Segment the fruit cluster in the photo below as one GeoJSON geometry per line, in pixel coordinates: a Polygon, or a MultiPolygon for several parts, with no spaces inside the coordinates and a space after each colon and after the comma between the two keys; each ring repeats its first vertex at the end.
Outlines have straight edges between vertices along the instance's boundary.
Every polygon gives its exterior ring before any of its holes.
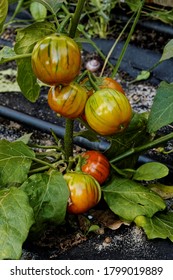
{"type": "MultiPolygon", "coordinates": [[[[73,119],[81,117],[96,133],[103,136],[110,135],[123,131],[128,125],[131,119],[132,111],[130,104],[121,85],[113,79],[108,77],[95,78],[95,82],[97,89],[93,88],[88,77],[78,83],[77,78],[79,77],[81,65],[81,53],[78,44],[71,38],[65,35],[61,35],[53,34],[43,39],[36,44],[32,53],[32,65],[33,71],[38,79],[44,83],[50,86],[48,94],[48,103],[51,109],[66,118],[73,119]]],[[[70,172],[65,174],[64,177],[70,189],[70,195],[68,209],[70,213],[79,213],[87,211],[98,203],[101,197],[101,192],[100,185],[108,178],[110,170],[109,161],[101,153],[94,151],[90,151],[81,156],[86,160],[81,167],[81,172],[70,172]]]]}

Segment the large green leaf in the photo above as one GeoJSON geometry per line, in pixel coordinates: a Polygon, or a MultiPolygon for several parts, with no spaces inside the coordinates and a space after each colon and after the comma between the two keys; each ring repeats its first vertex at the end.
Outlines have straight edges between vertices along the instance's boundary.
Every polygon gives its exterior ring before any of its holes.
{"type": "MultiPolygon", "coordinates": [[[[129,149],[133,147],[135,147],[150,140],[150,137],[146,132],[147,123],[148,115],[147,113],[137,114],[139,113],[134,113],[133,117],[130,123],[128,129],[123,132],[109,138],[111,144],[109,148],[105,153],[105,154],[110,160],[115,158],[117,156],[125,152],[129,149]]],[[[125,167],[133,167],[134,164],[138,158],[139,155],[134,155],[136,156],[132,156],[125,160],[120,162],[120,167],[124,168],[125,167]]]]}
{"type": "Polygon", "coordinates": [[[148,130],[150,133],[155,132],[162,127],[169,124],[173,122],[173,84],[169,84],[165,82],[161,82],[158,89],[155,97],[153,103],[149,117],[148,122],[148,130]]]}
{"type": "Polygon", "coordinates": [[[31,59],[29,58],[26,58],[22,59],[18,59],[17,62],[17,67],[18,65],[17,72],[17,81],[22,93],[30,102],[34,102],[38,99],[40,91],[40,87],[38,83],[37,84],[37,79],[33,72],[31,64],[31,59]]]}
{"type": "Polygon", "coordinates": [[[136,146],[140,143],[144,141],[146,132],[147,120],[148,115],[144,113],[140,114],[136,113],[135,112],[130,123],[127,129],[123,132],[108,138],[110,140],[111,144],[109,148],[105,153],[108,158],[111,159],[116,156],[126,151],[130,148],[136,146]]]}
{"type": "Polygon", "coordinates": [[[168,175],[169,171],[168,167],[161,163],[157,162],[150,162],[145,164],[144,164],[139,167],[136,171],[133,177],[134,180],[143,180],[148,181],[152,180],[159,179],[168,175]]]}
{"type": "Polygon", "coordinates": [[[21,187],[27,194],[29,198],[30,203],[34,211],[34,215],[36,223],[33,229],[41,229],[45,222],[53,222],[56,224],[60,224],[64,221],[66,213],[67,202],[69,197],[69,190],[65,181],[61,173],[57,171],[52,171],[50,175],[46,174],[47,173],[41,174],[35,174],[29,177],[27,181],[25,181],[21,187]]]}
{"type": "Polygon", "coordinates": [[[28,235],[30,228],[34,222],[33,211],[29,203],[27,195],[21,190],[17,188],[11,187],[10,189],[6,189],[0,190],[0,237],[1,235],[0,242],[0,259],[19,259],[21,255],[22,251],[22,246],[28,235]]]}
{"type": "Polygon", "coordinates": [[[140,216],[136,217],[135,222],[137,225],[138,226],[143,228],[149,239],[160,238],[164,239],[169,238],[173,243],[173,212],[169,212],[166,214],[161,213],[156,215],[151,218],[143,216],[140,216]]]}
{"type": "Polygon", "coordinates": [[[45,22],[37,22],[30,25],[24,28],[19,29],[16,36],[16,43],[14,49],[17,55],[18,54],[22,54],[31,53],[33,49],[33,48],[37,41],[45,37],[46,36],[56,32],[56,30],[54,24],[50,22],[45,22]]]}
{"type": "Polygon", "coordinates": [[[27,179],[27,175],[31,165],[32,160],[35,156],[34,152],[26,145],[22,142],[10,142],[6,140],[1,140],[0,143],[0,186],[2,187],[8,185],[6,184],[18,183],[22,183],[27,179]]]}
{"type": "Polygon", "coordinates": [[[114,177],[107,185],[105,185],[102,189],[105,201],[106,201],[110,209],[116,214],[124,219],[129,221],[133,221],[137,216],[141,215],[145,215],[151,217],[158,211],[165,209],[166,205],[163,199],[158,195],[142,185],[134,181],[127,179],[118,177],[114,177]]]}
{"type": "Polygon", "coordinates": [[[6,18],[8,10],[8,0],[1,0],[0,3],[0,32],[1,32],[3,25],[4,22],[6,18]]]}

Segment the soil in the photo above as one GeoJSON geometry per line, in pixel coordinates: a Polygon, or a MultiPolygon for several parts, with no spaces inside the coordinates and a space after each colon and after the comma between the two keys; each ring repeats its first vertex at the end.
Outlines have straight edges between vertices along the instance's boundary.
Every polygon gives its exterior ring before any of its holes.
{"type": "MultiPolygon", "coordinates": [[[[173,247],[171,241],[162,239],[148,240],[142,229],[138,228],[134,224],[128,225],[122,223],[111,211],[107,213],[107,218],[111,219],[111,223],[105,222],[104,218],[100,218],[102,213],[99,206],[84,215],[80,215],[76,217],[70,216],[67,223],[58,227],[50,224],[39,239],[31,242],[30,235],[23,246],[22,259],[50,259],[55,260],[59,259],[63,260],[90,259],[115,259],[119,260],[138,259],[158,259],[173,259],[173,247]],[[99,229],[95,232],[87,233],[85,226],[86,219],[92,224],[99,224],[99,229]]],[[[0,104],[35,117],[57,125],[63,127],[65,123],[63,118],[57,118],[56,114],[51,111],[47,104],[47,87],[42,87],[40,96],[36,103],[32,103],[26,100],[19,91],[13,91],[10,87],[10,91],[0,92],[0,104]]],[[[128,82],[134,78],[127,73],[121,68],[116,79],[121,82],[131,103],[134,111],[143,112],[150,110],[157,86],[150,81],[143,83],[137,83],[129,85],[128,82]]],[[[25,133],[32,133],[31,140],[36,143],[47,145],[51,144],[53,140],[52,134],[36,129],[31,126],[26,126],[25,123],[15,121],[11,119],[0,117],[1,128],[0,131],[0,139],[5,139],[12,141],[20,137],[25,133]]],[[[138,28],[135,33],[132,39],[132,44],[141,49],[149,49],[160,54],[162,45],[170,39],[169,35],[166,35],[153,31],[149,33],[147,29],[138,28]]],[[[144,154],[145,157],[163,162],[170,167],[170,174],[166,179],[167,184],[172,184],[171,178],[172,174],[172,153],[165,155],[157,152],[157,150],[153,149],[144,154]]],[[[83,69],[87,60],[98,59],[103,64],[102,60],[95,52],[91,52],[84,50],[83,55],[83,69]]],[[[11,44],[14,40],[13,32],[9,31],[3,39],[11,44]]],[[[3,64],[1,69],[16,69],[15,63],[3,64]]],[[[173,131],[173,127],[171,125],[160,130],[159,133],[164,134],[173,131]]],[[[13,74],[7,74],[5,78],[11,83],[15,82],[15,76],[13,74]]],[[[173,143],[170,140],[165,147],[166,150],[172,150],[173,143]]],[[[75,130],[78,131],[82,129],[81,125],[75,120],[75,130]]],[[[75,145],[75,153],[85,149],[75,145]]],[[[105,70],[109,73],[109,67],[105,70]]],[[[171,201],[170,206],[171,208],[173,203],[171,201]]]]}

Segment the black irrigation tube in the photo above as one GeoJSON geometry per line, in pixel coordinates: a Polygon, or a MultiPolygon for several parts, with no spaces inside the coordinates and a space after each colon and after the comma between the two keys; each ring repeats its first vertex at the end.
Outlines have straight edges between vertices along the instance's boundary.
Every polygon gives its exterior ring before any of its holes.
{"type": "MultiPolygon", "coordinates": [[[[161,22],[162,21],[154,20],[153,21],[147,20],[139,20],[137,26],[140,26],[144,28],[148,29],[152,31],[153,30],[157,32],[172,36],[173,34],[173,28],[172,26],[161,22]]],[[[127,15],[120,14],[116,14],[115,18],[121,21],[126,22],[130,19],[129,18],[127,15]]]]}
{"type": "MultiPolygon", "coordinates": [[[[59,138],[63,139],[64,138],[65,130],[63,127],[57,125],[37,118],[29,115],[4,106],[0,106],[0,116],[4,118],[11,119],[15,121],[47,133],[51,133],[51,129],[59,138]]],[[[93,142],[90,141],[82,137],[78,136],[74,138],[74,143],[79,146],[88,149],[92,149],[97,150],[104,151],[109,147],[109,143],[105,141],[93,142]]]]}
{"type": "MultiPolygon", "coordinates": [[[[57,136],[58,137],[62,139],[64,138],[65,130],[63,127],[57,125],[37,118],[21,112],[12,109],[7,107],[3,106],[0,105],[0,116],[7,119],[12,119],[12,120],[17,122],[42,131],[50,134],[52,130],[57,136]]],[[[96,150],[103,152],[107,150],[109,147],[110,143],[103,140],[102,140],[98,142],[92,142],[82,137],[77,136],[79,137],[74,137],[74,144],[75,144],[83,148],[96,150]]],[[[144,155],[140,155],[138,159],[138,163],[139,165],[150,162],[157,161],[149,157],[144,155]]],[[[173,166],[166,164],[170,171],[173,172],[173,166]]]]}

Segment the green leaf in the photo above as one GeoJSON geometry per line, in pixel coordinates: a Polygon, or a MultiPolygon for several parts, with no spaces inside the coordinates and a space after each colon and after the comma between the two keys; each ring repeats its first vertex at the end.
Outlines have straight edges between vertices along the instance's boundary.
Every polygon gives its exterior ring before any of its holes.
{"type": "Polygon", "coordinates": [[[12,186],[10,189],[6,189],[0,190],[0,237],[1,235],[0,242],[0,259],[19,259],[21,255],[22,251],[22,246],[28,235],[30,228],[34,222],[33,211],[29,204],[28,198],[26,194],[21,190],[12,186]]]}
{"type": "Polygon", "coordinates": [[[0,64],[5,63],[7,59],[8,62],[8,59],[14,57],[16,55],[13,48],[6,46],[4,47],[0,50],[0,64]]]}
{"type": "Polygon", "coordinates": [[[86,234],[91,233],[89,232],[94,232],[100,229],[100,227],[98,225],[94,224],[90,226],[86,234]]]}
{"type": "Polygon", "coordinates": [[[0,33],[2,30],[4,21],[5,21],[7,15],[8,9],[8,0],[1,0],[0,5],[0,33]]]}
{"type": "Polygon", "coordinates": [[[111,144],[109,148],[106,152],[106,156],[110,159],[114,158],[116,156],[124,152],[133,146],[133,147],[144,141],[146,132],[147,120],[147,115],[144,113],[140,114],[136,113],[135,112],[130,123],[127,129],[122,133],[116,135],[109,138],[111,142],[111,144]]]}
{"type": "Polygon", "coordinates": [[[37,22],[30,25],[24,28],[20,28],[17,33],[16,38],[16,43],[14,49],[17,55],[18,54],[22,54],[31,53],[33,49],[33,48],[37,41],[45,37],[46,36],[56,32],[56,30],[54,24],[50,22],[45,22],[47,21],[43,22],[37,22]]]}
{"type": "Polygon", "coordinates": [[[35,0],[35,1],[40,3],[45,6],[47,10],[49,10],[52,14],[56,14],[60,8],[63,2],[65,2],[65,0],[55,0],[57,1],[53,0],[35,0]]]}
{"type": "Polygon", "coordinates": [[[28,142],[29,142],[31,137],[33,133],[27,133],[25,134],[16,140],[17,141],[21,141],[26,144],[28,144],[28,142]]]}
{"type": "Polygon", "coordinates": [[[143,180],[147,181],[152,180],[159,179],[168,175],[169,171],[169,169],[164,164],[157,162],[150,162],[142,165],[137,169],[133,177],[134,180],[143,180]]]}
{"type": "Polygon", "coordinates": [[[41,21],[45,19],[47,15],[47,9],[40,3],[36,2],[32,2],[30,5],[30,11],[34,19],[38,21],[41,21]]]}
{"type": "Polygon", "coordinates": [[[136,11],[138,10],[141,5],[141,0],[134,0],[136,1],[132,0],[127,0],[125,1],[128,6],[129,6],[131,10],[135,12],[136,11]]]}
{"type": "Polygon", "coordinates": [[[165,60],[169,59],[173,57],[173,39],[171,39],[165,46],[163,50],[163,53],[160,59],[160,63],[161,62],[165,60]]]}
{"type": "Polygon", "coordinates": [[[128,179],[117,177],[113,177],[113,179],[102,188],[104,198],[108,205],[111,210],[120,217],[128,221],[133,221],[137,216],[141,215],[145,215],[149,217],[153,216],[156,212],[165,209],[166,205],[162,198],[158,195],[142,185],[134,181],[128,179]]]}
{"type": "Polygon", "coordinates": [[[142,70],[140,74],[136,77],[135,81],[147,80],[150,76],[150,72],[148,71],[142,70]]]}
{"type": "Polygon", "coordinates": [[[52,171],[50,175],[46,174],[47,173],[41,174],[35,174],[29,177],[23,184],[20,188],[27,193],[31,205],[34,211],[34,215],[36,223],[34,226],[33,230],[41,229],[44,225],[45,222],[53,222],[56,224],[60,224],[64,221],[66,213],[67,202],[69,197],[69,190],[67,185],[61,173],[57,171],[52,171]]]}
{"type": "MultiPolygon", "coordinates": [[[[110,140],[111,144],[107,151],[106,150],[105,154],[109,160],[113,159],[117,156],[125,152],[132,147],[135,147],[139,145],[142,145],[142,143],[146,143],[146,141],[148,141],[150,136],[146,133],[147,122],[148,118],[148,114],[144,113],[140,114],[136,113],[134,113],[133,117],[129,125],[129,126],[123,133],[115,135],[115,136],[108,138],[110,140]]],[[[139,155],[134,155],[136,156],[130,157],[129,157],[128,161],[127,159],[123,161],[120,162],[120,167],[123,168],[129,167],[133,167],[137,160],[139,155]]]]}
{"type": "Polygon", "coordinates": [[[150,113],[148,121],[147,128],[150,133],[155,132],[162,127],[167,125],[173,122],[173,84],[169,84],[165,82],[161,82],[158,89],[155,97],[153,103],[150,113]]]}
{"type": "Polygon", "coordinates": [[[18,183],[22,183],[27,179],[27,175],[30,169],[31,164],[32,160],[35,156],[34,152],[26,145],[22,142],[9,142],[6,140],[1,140],[0,143],[0,186],[2,187],[8,185],[6,184],[18,183]]]}
{"type": "Polygon", "coordinates": [[[24,58],[22,59],[18,59],[17,62],[17,67],[18,65],[17,72],[17,81],[22,93],[30,102],[34,102],[38,99],[40,91],[40,86],[37,82],[37,79],[33,72],[30,58],[24,58]]]}
{"type": "Polygon", "coordinates": [[[150,10],[150,17],[154,18],[152,19],[157,19],[159,22],[159,20],[167,24],[168,24],[172,25],[173,19],[173,9],[167,10],[169,9],[157,9],[155,10],[150,10]]]}
{"type": "Polygon", "coordinates": [[[160,238],[164,239],[169,238],[173,243],[173,212],[169,212],[166,214],[161,213],[154,216],[152,218],[141,216],[136,217],[135,221],[136,225],[143,228],[146,234],[149,239],[160,238]]]}

